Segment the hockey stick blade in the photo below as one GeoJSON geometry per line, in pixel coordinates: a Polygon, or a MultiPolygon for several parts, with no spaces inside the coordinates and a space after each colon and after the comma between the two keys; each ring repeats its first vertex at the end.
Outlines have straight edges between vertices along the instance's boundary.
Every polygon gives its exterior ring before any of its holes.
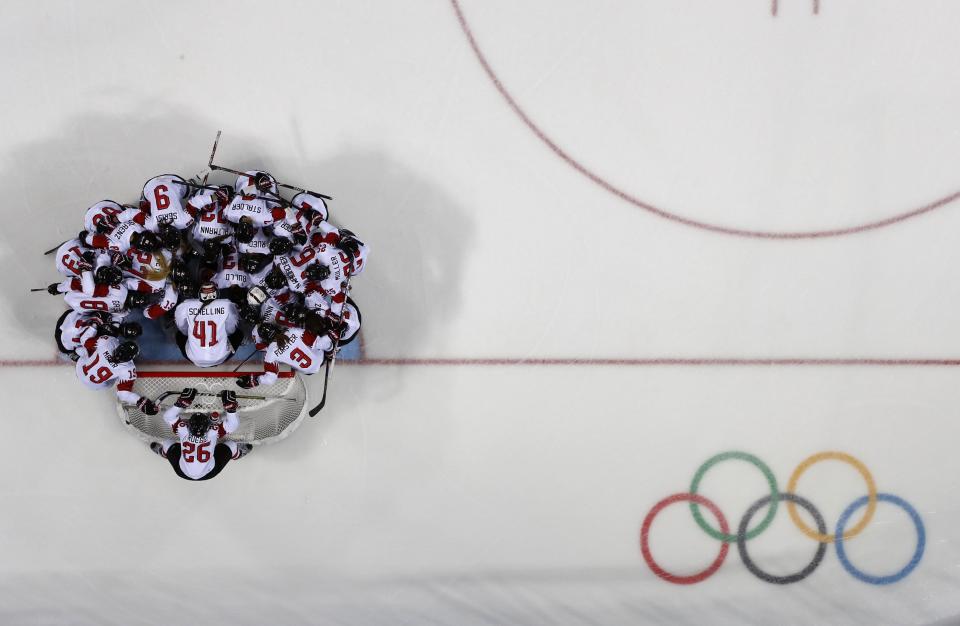
{"type": "Polygon", "coordinates": [[[67,239],[69,240],[65,240],[56,246],[47,251],[43,253],[45,256],[53,253],[57,251],[63,244],[71,240],[67,239]]]}
{"type": "Polygon", "coordinates": [[[310,417],[314,417],[324,408],[327,396],[328,382],[332,359],[327,361],[324,379],[324,390],[320,402],[308,412],[310,417]]]}

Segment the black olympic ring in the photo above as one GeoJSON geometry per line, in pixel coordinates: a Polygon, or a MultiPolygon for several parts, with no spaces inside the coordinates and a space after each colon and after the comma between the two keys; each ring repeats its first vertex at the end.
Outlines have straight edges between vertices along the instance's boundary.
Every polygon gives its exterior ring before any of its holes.
{"type": "MultiPolygon", "coordinates": [[[[772,496],[768,495],[755,502],[746,512],[739,525],[737,533],[737,545],[740,557],[745,567],[758,578],[768,583],[784,585],[799,582],[815,571],[822,561],[826,552],[827,544],[823,542],[818,542],[818,547],[812,560],[808,565],[798,572],[784,576],[775,576],[760,569],[749,555],[747,551],[747,529],[752,518],[761,507],[770,503],[772,496]]],[[[795,494],[780,492],[777,500],[794,502],[808,511],[815,520],[818,530],[822,534],[826,534],[827,528],[824,518],[811,502],[795,494]]]]}

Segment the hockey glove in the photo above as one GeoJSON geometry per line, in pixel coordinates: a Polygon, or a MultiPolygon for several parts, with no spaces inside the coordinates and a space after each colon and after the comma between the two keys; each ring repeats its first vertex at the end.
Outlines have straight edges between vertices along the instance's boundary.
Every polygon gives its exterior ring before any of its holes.
{"type": "Polygon", "coordinates": [[[59,283],[51,283],[47,288],[47,292],[52,295],[60,295],[59,288],[59,283]]]}
{"type": "Polygon", "coordinates": [[[236,392],[229,390],[223,390],[220,394],[221,402],[226,413],[235,413],[238,408],[238,404],[236,396],[236,392]]]}
{"type": "Polygon", "coordinates": [[[256,376],[251,374],[252,375],[247,375],[238,377],[236,382],[238,386],[244,389],[250,389],[257,385],[256,376]]]}
{"type": "Polygon", "coordinates": [[[175,403],[176,406],[182,409],[190,406],[193,402],[197,394],[197,389],[193,388],[184,388],[175,403]]]}
{"type": "Polygon", "coordinates": [[[111,254],[111,264],[123,270],[129,269],[131,266],[131,262],[130,258],[123,254],[119,252],[115,252],[111,254]]]}
{"type": "Polygon", "coordinates": [[[147,398],[141,398],[136,404],[137,408],[147,415],[155,415],[159,413],[159,407],[151,400],[147,398]]]}

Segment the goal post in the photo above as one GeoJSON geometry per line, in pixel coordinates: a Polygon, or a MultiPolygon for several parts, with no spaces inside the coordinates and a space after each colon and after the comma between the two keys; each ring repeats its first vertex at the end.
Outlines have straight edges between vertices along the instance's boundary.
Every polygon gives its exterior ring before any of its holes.
{"type": "Polygon", "coordinates": [[[283,439],[299,426],[309,409],[308,392],[302,376],[292,371],[281,371],[276,382],[270,385],[261,385],[249,390],[239,388],[235,382],[238,376],[262,372],[262,370],[232,372],[227,369],[204,369],[178,363],[174,365],[138,366],[138,375],[133,391],[156,402],[161,408],[157,415],[146,415],[135,406],[117,402],[117,408],[122,422],[142,439],[151,442],[174,438],[170,428],[162,419],[163,411],[174,403],[180,392],[185,388],[192,387],[198,390],[197,396],[190,408],[184,410],[185,414],[196,412],[223,412],[218,393],[226,389],[237,392],[239,428],[226,437],[230,440],[254,444],[272,443],[283,439]]]}

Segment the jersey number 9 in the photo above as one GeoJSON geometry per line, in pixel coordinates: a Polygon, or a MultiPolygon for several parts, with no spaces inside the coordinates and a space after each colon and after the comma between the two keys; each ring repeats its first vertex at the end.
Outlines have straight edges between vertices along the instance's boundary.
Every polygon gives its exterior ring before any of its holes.
{"type": "Polygon", "coordinates": [[[168,208],[170,204],[169,198],[166,194],[168,188],[164,185],[157,185],[154,189],[154,198],[155,202],[154,207],[158,210],[162,210],[168,208]]]}

